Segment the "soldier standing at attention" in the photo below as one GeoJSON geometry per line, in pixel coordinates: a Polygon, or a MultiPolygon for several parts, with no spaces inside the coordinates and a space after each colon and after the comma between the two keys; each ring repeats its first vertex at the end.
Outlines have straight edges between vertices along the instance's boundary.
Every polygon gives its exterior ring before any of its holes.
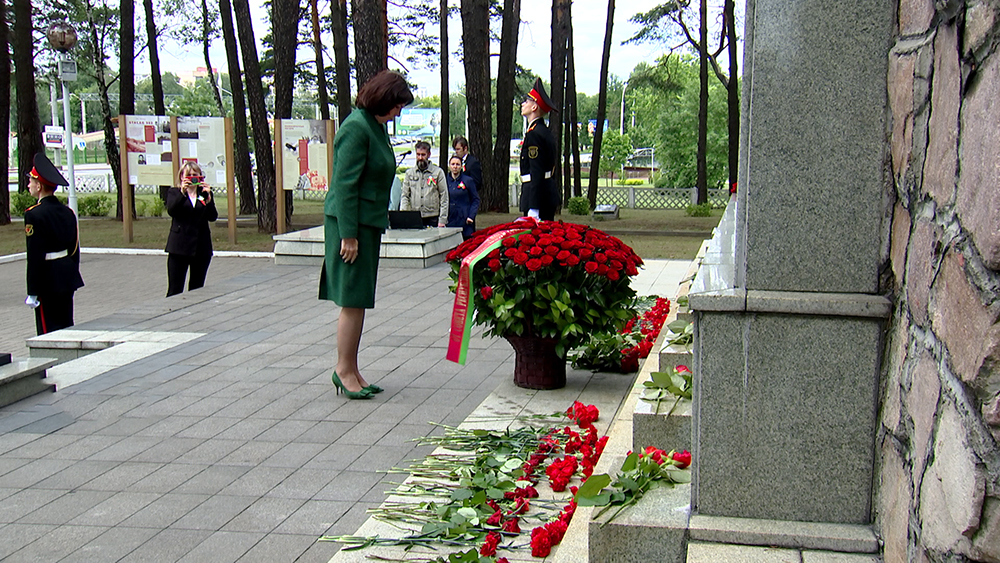
{"type": "Polygon", "coordinates": [[[73,293],[84,284],[78,268],[80,259],[77,218],[73,211],[58,200],[54,194],[58,185],[68,185],[67,181],[42,152],[34,156],[34,167],[29,173],[29,193],[38,200],[37,204],[27,209],[24,214],[27,266],[27,305],[35,310],[36,332],[40,335],[73,326],[73,293]]]}
{"type": "Polygon", "coordinates": [[[520,158],[520,167],[522,186],[519,209],[526,216],[542,220],[554,220],[555,212],[562,200],[552,179],[555,166],[555,141],[543,118],[553,110],[553,103],[546,93],[540,79],[536,78],[534,86],[521,106],[521,115],[527,118],[529,125],[524,137],[520,158]]]}

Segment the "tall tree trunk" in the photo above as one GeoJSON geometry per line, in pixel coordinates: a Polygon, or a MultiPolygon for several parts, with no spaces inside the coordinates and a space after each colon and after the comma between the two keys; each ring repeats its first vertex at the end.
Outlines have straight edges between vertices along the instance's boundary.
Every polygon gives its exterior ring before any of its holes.
{"type": "MultiPolygon", "coordinates": [[[[0,130],[5,129],[9,131],[10,109],[10,52],[8,47],[10,39],[7,21],[7,7],[6,0],[0,0],[0,130]]],[[[11,222],[10,209],[10,198],[9,189],[5,187],[0,192],[0,225],[6,225],[11,222]]],[[[0,152],[4,169],[9,168],[9,134],[0,139],[0,152]]]]}
{"type": "MultiPolygon", "coordinates": [[[[18,145],[18,172],[31,171],[34,155],[43,150],[40,127],[40,122],[35,91],[35,70],[33,62],[32,13],[32,5],[30,0],[14,0],[13,50],[14,54],[18,145]]],[[[18,173],[18,192],[27,192],[27,174],[18,173]]]]}
{"type": "Polygon", "coordinates": [[[734,192],[737,188],[738,167],[740,112],[737,52],[737,38],[736,33],[734,0],[725,0],[724,9],[724,15],[728,45],[729,71],[729,79],[727,85],[728,129],[728,150],[729,184],[730,190],[734,192]]]}
{"type": "Polygon", "coordinates": [[[157,37],[155,23],[152,0],[143,0],[145,15],[146,18],[147,48],[150,60],[150,66],[154,107],[154,114],[160,116],[166,115],[161,75],[159,61],[157,43],[157,37]]]}
{"type": "Polygon", "coordinates": [[[292,112],[292,96],[294,83],[295,65],[295,53],[297,45],[297,31],[300,15],[300,5],[298,0],[272,0],[272,8],[271,19],[273,36],[274,60],[274,92],[275,100],[274,104],[275,117],[286,119],[291,118],[292,112]]]}
{"type": "Polygon", "coordinates": [[[209,49],[211,40],[210,36],[211,32],[210,15],[207,0],[201,0],[203,25],[202,31],[203,54],[206,65],[208,77],[211,84],[215,100],[220,116],[226,116],[226,112],[221,95],[220,89],[217,83],[210,57],[209,49]]]}
{"type": "Polygon", "coordinates": [[[312,28],[313,32],[313,43],[315,55],[317,78],[317,87],[318,103],[320,107],[321,120],[330,120],[329,99],[326,81],[326,69],[323,54],[323,48],[321,40],[321,31],[318,7],[318,0],[310,0],[312,28]]]}
{"type": "Polygon", "coordinates": [[[612,38],[613,21],[615,8],[615,0],[608,0],[605,35],[600,74],[596,127],[593,144],[588,184],[588,196],[589,205],[593,209],[596,205],[600,164],[601,147],[604,129],[604,123],[607,113],[607,84],[612,38]]]}
{"type": "Polygon", "coordinates": [[[233,20],[232,7],[229,0],[220,0],[220,16],[229,72],[233,106],[233,126],[235,145],[234,166],[236,179],[239,188],[240,214],[257,214],[257,209],[249,151],[248,130],[246,116],[246,105],[233,20]]]}
{"type": "MultiPolygon", "coordinates": [[[[550,116],[549,127],[552,132],[555,142],[555,163],[557,168],[561,165],[562,139],[562,123],[564,119],[565,83],[566,56],[568,36],[570,0],[552,0],[551,40],[551,76],[550,97],[554,104],[554,108],[560,112],[558,116],[550,116]]],[[[560,193],[562,181],[560,171],[556,169],[552,178],[558,194],[560,193]]]]}
{"type": "Polygon", "coordinates": [[[347,20],[347,0],[331,0],[331,6],[332,32],[333,36],[336,77],[336,86],[338,117],[341,123],[347,118],[351,111],[350,65],[348,43],[347,20]]]}
{"type": "Polygon", "coordinates": [[[708,45],[707,0],[700,0],[699,74],[700,92],[699,99],[698,124],[697,159],[697,204],[707,203],[707,126],[708,104],[708,45]]]}
{"type": "Polygon", "coordinates": [[[503,14],[499,63],[496,89],[497,93],[496,111],[497,115],[497,137],[493,152],[493,162],[488,174],[483,174],[495,183],[491,188],[489,199],[484,199],[481,193],[481,208],[492,211],[509,212],[509,184],[510,144],[514,98],[516,63],[516,56],[521,6],[521,0],[505,0],[503,14]]]}
{"type": "Polygon", "coordinates": [[[234,0],[233,7],[239,31],[238,35],[246,74],[246,88],[255,143],[258,183],[258,228],[261,232],[270,233],[277,232],[274,156],[265,103],[260,69],[248,0],[234,0]]]}
{"type": "MultiPolygon", "coordinates": [[[[104,71],[106,46],[102,44],[97,33],[98,26],[94,19],[91,1],[86,0],[85,7],[91,35],[93,64],[97,75],[97,83],[101,105],[101,115],[106,155],[116,187],[116,219],[120,221],[124,218],[123,197],[123,187],[132,190],[131,184],[121,185],[121,168],[119,146],[116,138],[112,119],[111,108],[108,92],[108,84],[104,71]]],[[[131,209],[128,210],[132,217],[136,218],[135,207],[135,198],[131,197],[131,209]]],[[[120,124],[123,137],[125,123],[120,124]]]]}
{"type": "MultiPolygon", "coordinates": [[[[567,123],[569,128],[570,146],[572,157],[572,197],[580,197],[582,193],[581,163],[580,165],[578,114],[578,97],[576,85],[574,39],[572,20],[570,20],[567,59],[568,63],[567,98],[570,102],[570,106],[567,112],[567,123]]],[[[571,184],[567,180],[567,185],[571,184]]]]}
{"type": "Polygon", "coordinates": [[[387,49],[388,39],[386,0],[352,0],[352,15],[355,50],[355,66],[358,88],[365,84],[367,80],[379,72],[387,68],[388,53],[387,49]]]}
{"type": "MultiPolygon", "coordinates": [[[[461,14],[463,25],[464,68],[465,72],[470,152],[479,158],[484,171],[493,171],[491,83],[489,73],[489,65],[484,62],[489,60],[489,21],[488,0],[461,0],[461,14]]],[[[506,194],[498,194],[499,179],[492,173],[484,173],[484,185],[480,193],[481,205],[494,202],[502,196],[506,201],[506,194]]]]}
{"type": "MultiPolygon", "coordinates": [[[[300,7],[299,0],[272,0],[272,18],[275,67],[274,71],[275,117],[289,120],[292,116],[293,95],[298,24],[300,20],[300,7]]],[[[294,209],[293,190],[282,190],[283,194],[276,194],[284,199],[285,224],[290,225],[294,209]]],[[[274,156],[280,159],[280,153],[274,156]]]]}
{"type": "MultiPolygon", "coordinates": [[[[131,77],[135,75],[134,68],[135,60],[135,11],[134,0],[120,0],[120,30],[119,51],[120,77],[131,77]]],[[[119,83],[119,113],[125,115],[135,115],[135,81],[122,79],[119,83]]]]}
{"type": "Polygon", "coordinates": [[[450,118],[449,50],[448,43],[448,19],[449,13],[448,0],[440,0],[439,10],[440,20],[439,24],[440,34],[441,100],[441,117],[439,147],[439,165],[443,170],[448,170],[448,160],[451,153],[450,118]]]}

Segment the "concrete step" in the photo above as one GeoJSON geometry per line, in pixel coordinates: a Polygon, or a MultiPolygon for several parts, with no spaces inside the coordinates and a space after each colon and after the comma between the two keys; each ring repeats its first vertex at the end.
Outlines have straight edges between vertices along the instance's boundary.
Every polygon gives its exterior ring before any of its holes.
{"type": "Polygon", "coordinates": [[[690,522],[690,539],[694,541],[778,547],[809,550],[820,550],[836,552],[873,554],[879,551],[879,541],[869,526],[833,523],[799,522],[714,516],[694,515],[690,522]]]}
{"type": "MultiPolygon", "coordinates": [[[[463,241],[460,228],[429,228],[417,230],[388,230],[382,234],[380,250],[380,263],[389,267],[406,268],[425,268],[443,262],[447,253],[463,241]]],[[[275,264],[282,265],[320,265],[323,261],[325,250],[323,225],[309,229],[273,236],[275,264]]]]}
{"type": "MultiPolygon", "coordinates": [[[[646,563],[653,561],[667,563],[685,563],[687,525],[690,515],[690,504],[691,488],[689,484],[671,487],[661,487],[648,492],[633,506],[621,512],[609,522],[616,509],[610,510],[600,517],[589,522],[588,534],[589,562],[646,563]]],[[[622,457],[612,466],[620,467],[622,457]]]]}
{"type": "Polygon", "coordinates": [[[24,359],[14,359],[4,365],[0,365],[0,407],[9,405],[32,395],[47,391],[55,391],[56,385],[42,381],[46,376],[46,370],[57,363],[56,359],[31,357],[24,359]]]}
{"type": "Polygon", "coordinates": [[[876,555],[793,549],[785,548],[699,542],[692,541],[688,546],[687,563],[878,563],[882,560],[876,555]]]}

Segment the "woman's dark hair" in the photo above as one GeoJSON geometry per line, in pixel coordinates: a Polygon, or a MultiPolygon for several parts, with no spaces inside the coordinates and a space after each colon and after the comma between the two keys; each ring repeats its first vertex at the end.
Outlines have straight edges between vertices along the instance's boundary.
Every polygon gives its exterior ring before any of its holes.
{"type": "Polygon", "coordinates": [[[461,164],[463,161],[462,157],[456,154],[452,154],[449,159],[449,165],[452,160],[456,160],[457,159],[461,164]]]}
{"type": "Polygon", "coordinates": [[[366,109],[376,116],[384,116],[389,114],[395,106],[402,104],[407,105],[413,102],[414,97],[402,75],[388,70],[383,70],[371,78],[361,87],[355,102],[357,107],[366,109]]]}

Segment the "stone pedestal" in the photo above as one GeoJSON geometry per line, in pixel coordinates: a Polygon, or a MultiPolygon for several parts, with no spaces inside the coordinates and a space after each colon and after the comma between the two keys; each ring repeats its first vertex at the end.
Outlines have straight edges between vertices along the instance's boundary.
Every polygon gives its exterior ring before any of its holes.
{"type": "MultiPolygon", "coordinates": [[[[463,241],[460,228],[429,228],[425,229],[409,229],[387,230],[382,236],[380,251],[380,265],[401,268],[425,268],[443,262],[446,254],[463,241]]],[[[274,236],[275,265],[322,265],[325,251],[323,225],[308,229],[274,236]]]]}
{"type": "Polygon", "coordinates": [[[874,456],[876,402],[883,323],[890,313],[890,301],[877,294],[881,247],[879,235],[884,211],[887,44],[893,21],[892,5],[876,0],[827,1],[752,0],[748,1],[739,194],[730,204],[689,293],[689,307],[695,312],[693,508],[698,514],[772,520],[870,524],[874,456]]]}

